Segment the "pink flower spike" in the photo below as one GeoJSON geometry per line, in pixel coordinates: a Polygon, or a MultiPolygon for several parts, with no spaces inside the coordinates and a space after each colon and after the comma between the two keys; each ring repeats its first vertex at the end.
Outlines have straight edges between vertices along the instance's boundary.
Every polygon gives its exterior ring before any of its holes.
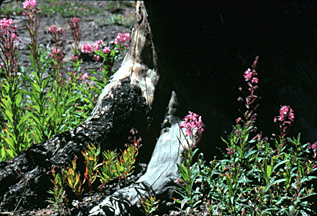
{"type": "Polygon", "coordinates": [[[75,18],[71,18],[71,22],[75,23],[79,22],[79,18],[73,17],[75,18]]]}
{"type": "Polygon", "coordinates": [[[125,33],[124,35],[129,41],[130,37],[130,34],[129,33],[125,33]]]}
{"type": "Polygon", "coordinates": [[[244,75],[243,75],[245,79],[245,81],[249,81],[251,79],[252,75],[251,69],[247,69],[247,71],[245,71],[244,75]]]}
{"type": "Polygon", "coordinates": [[[107,54],[111,52],[110,48],[109,47],[105,47],[103,50],[103,52],[107,54]]]}
{"type": "Polygon", "coordinates": [[[81,75],[78,79],[80,80],[85,79],[89,79],[88,75],[85,73],[81,75]]]}
{"type": "Polygon", "coordinates": [[[227,152],[228,155],[232,155],[233,153],[233,149],[231,148],[226,148],[227,152]]]}
{"type": "Polygon", "coordinates": [[[60,50],[56,48],[55,48],[51,54],[48,56],[56,56],[54,55],[59,54],[62,58],[64,56],[60,50]]]}
{"type": "Polygon", "coordinates": [[[56,26],[54,24],[49,28],[49,32],[54,32],[56,30],[56,26]]]}
{"type": "Polygon", "coordinates": [[[189,110],[189,114],[184,118],[184,122],[180,124],[179,125],[180,129],[185,128],[185,136],[194,136],[197,138],[201,137],[202,133],[204,130],[204,125],[202,122],[201,116],[197,115],[197,114],[190,111],[189,110]],[[197,118],[198,116],[198,120],[197,118]],[[196,134],[193,134],[194,133],[196,134]]]}
{"type": "Polygon", "coordinates": [[[26,0],[23,4],[23,9],[25,10],[30,8],[30,9],[34,8],[35,10],[36,6],[36,0],[26,0]]]}
{"type": "Polygon", "coordinates": [[[294,112],[289,106],[285,106],[284,104],[280,110],[280,114],[279,116],[274,118],[275,123],[277,120],[281,122],[283,124],[291,124],[292,121],[294,121],[294,112]]]}
{"type": "Polygon", "coordinates": [[[2,29],[7,29],[11,27],[12,28],[11,24],[12,25],[15,23],[11,20],[13,19],[9,19],[5,18],[0,21],[0,25],[2,29]]]}
{"type": "Polygon", "coordinates": [[[82,79],[89,79],[88,75],[85,73],[84,75],[83,73],[82,79]]]}
{"type": "Polygon", "coordinates": [[[94,55],[94,59],[95,61],[99,61],[100,57],[101,56],[98,56],[94,55]]]}
{"type": "Polygon", "coordinates": [[[91,44],[85,43],[84,45],[83,43],[82,52],[85,53],[92,53],[94,50],[94,46],[91,44]]]}
{"type": "Polygon", "coordinates": [[[99,50],[100,49],[100,45],[105,43],[101,40],[100,41],[96,41],[95,44],[96,50],[99,50]]]}
{"type": "Polygon", "coordinates": [[[176,182],[178,185],[180,181],[178,176],[175,182],[176,182]]]}
{"type": "Polygon", "coordinates": [[[117,37],[115,40],[115,44],[117,45],[119,43],[119,39],[117,37]]]}
{"type": "Polygon", "coordinates": [[[251,82],[254,83],[258,83],[258,78],[256,78],[254,77],[251,82]]]}
{"type": "Polygon", "coordinates": [[[57,28],[55,25],[53,25],[49,28],[49,32],[51,33],[58,34],[56,33],[61,33],[62,32],[62,28],[60,27],[57,28]]]}

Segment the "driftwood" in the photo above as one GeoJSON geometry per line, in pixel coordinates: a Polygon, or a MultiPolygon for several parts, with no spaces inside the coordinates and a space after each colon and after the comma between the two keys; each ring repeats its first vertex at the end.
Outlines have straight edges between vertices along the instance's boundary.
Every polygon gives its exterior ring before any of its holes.
{"type": "Polygon", "coordinates": [[[302,142],[315,142],[317,138],[316,118],[317,114],[316,62],[317,54],[316,18],[317,3],[269,3],[229,3],[213,3],[209,5],[192,1],[176,4],[169,2],[150,0],[143,3],[138,1],[131,46],[120,69],[109,81],[104,89],[92,114],[84,123],[73,130],[52,136],[47,142],[34,145],[27,151],[8,161],[0,164],[0,183],[6,186],[0,188],[0,209],[9,210],[31,206],[44,207],[50,185],[50,172],[52,166],[66,167],[76,154],[79,164],[84,164],[79,152],[91,142],[100,143],[103,149],[123,147],[129,134],[131,127],[137,128],[143,140],[137,162],[149,164],[146,173],[131,185],[112,194],[90,210],[90,215],[135,215],[140,203],[136,189],[145,194],[154,192],[160,200],[167,200],[172,194],[171,186],[177,175],[176,163],[181,163],[181,154],[183,150],[179,145],[177,138],[184,139],[179,132],[178,124],[189,111],[194,111],[203,117],[206,128],[198,147],[204,153],[206,160],[211,160],[216,156],[221,157],[221,150],[225,147],[219,138],[228,135],[236,118],[241,116],[236,100],[239,96],[238,88],[244,84],[242,74],[252,63],[255,56],[260,56],[258,66],[260,93],[263,99],[257,112],[258,116],[257,126],[265,136],[270,136],[276,126],[273,121],[281,105],[289,105],[295,110],[295,121],[289,135],[292,136],[302,132],[302,142]]]}

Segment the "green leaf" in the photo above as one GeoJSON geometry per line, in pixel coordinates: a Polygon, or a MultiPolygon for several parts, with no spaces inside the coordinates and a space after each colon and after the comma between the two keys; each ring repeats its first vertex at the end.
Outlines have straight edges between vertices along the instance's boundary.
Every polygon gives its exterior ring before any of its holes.
{"type": "Polygon", "coordinates": [[[228,145],[228,143],[224,138],[220,137],[222,141],[228,145]]]}
{"type": "Polygon", "coordinates": [[[266,168],[267,181],[267,183],[270,178],[272,172],[272,168],[269,164],[266,168]]]}
{"type": "Polygon", "coordinates": [[[272,184],[277,184],[282,182],[286,182],[286,179],[284,178],[282,179],[280,179],[273,182],[272,184]]]}
{"type": "Polygon", "coordinates": [[[16,106],[19,107],[21,106],[22,96],[21,92],[20,94],[17,94],[15,98],[16,106]]]}
{"type": "Polygon", "coordinates": [[[12,123],[13,121],[13,114],[11,109],[7,109],[6,111],[5,109],[5,113],[8,120],[9,119],[12,123]]]}
{"type": "Polygon", "coordinates": [[[181,201],[181,208],[182,210],[184,206],[189,200],[189,198],[187,197],[181,201]]]}
{"type": "Polygon", "coordinates": [[[281,165],[286,163],[290,161],[289,160],[286,160],[282,161],[276,164],[273,168],[272,172],[274,172],[276,168],[277,168],[281,165]]]}

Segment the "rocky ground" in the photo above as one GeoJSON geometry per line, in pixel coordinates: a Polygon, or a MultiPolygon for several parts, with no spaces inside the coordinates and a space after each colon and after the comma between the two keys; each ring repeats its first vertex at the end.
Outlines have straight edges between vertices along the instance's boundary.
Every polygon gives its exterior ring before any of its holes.
{"type": "MultiPolygon", "coordinates": [[[[131,33],[134,18],[135,2],[120,4],[122,3],[112,3],[108,1],[85,1],[84,3],[96,9],[102,9],[103,13],[98,13],[87,16],[80,16],[81,41],[80,45],[87,43],[93,43],[99,40],[103,40],[107,43],[113,43],[118,33],[131,33]]],[[[137,175],[132,175],[125,180],[120,182],[116,181],[110,184],[101,192],[96,192],[92,194],[85,194],[83,201],[74,200],[69,204],[65,210],[58,214],[53,211],[51,205],[44,209],[29,209],[21,211],[9,212],[0,212],[0,214],[7,215],[59,215],[63,214],[68,215],[88,215],[89,210],[99,202],[106,196],[121,188],[126,186],[135,181],[145,172],[146,165],[136,165],[136,171],[137,175]]],[[[67,20],[74,17],[62,17],[60,13],[50,16],[40,16],[40,25],[38,33],[38,44],[43,47],[54,47],[54,42],[51,36],[48,32],[49,26],[55,25],[67,31],[65,38],[64,60],[65,64],[64,69],[65,74],[75,71],[71,61],[73,39],[71,33],[67,20]]],[[[18,14],[10,15],[0,14],[0,19],[7,17],[12,19],[17,26],[18,30],[18,36],[22,42],[19,46],[20,65],[25,68],[31,65],[30,56],[30,50],[28,45],[31,41],[24,21],[24,16],[18,14]]],[[[84,59],[81,68],[81,72],[86,73],[90,76],[95,76],[101,79],[101,74],[93,75],[89,70],[99,71],[103,63],[93,61],[92,59],[84,59]]],[[[9,6],[13,8],[18,6],[18,4],[22,5],[22,2],[12,1],[3,2],[2,8],[9,6]]],[[[113,70],[118,69],[122,62],[125,53],[122,53],[113,66],[113,70]]],[[[180,211],[170,211],[167,215],[186,215],[180,211]]],[[[38,5],[40,8],[46,1],[38,1],[38,5]]],[[[197,215],[204,215],[202,211],[197,215]]],[[[54,4],[59,4],[56,0],[54,4]]]]}
{"type": "MultiPolygon", "coordinates": [[[[80,46],[81,46],[85,43],[94,43],[97,41],[102,40],[107,43],[114,43],[114,40],[119,33],[131,33],[134,16],[134,1],[130,4],[111,4],[111,2],[105,1],[94,1],[92,2],[84,2],[85,5],[88,5],[99,10],[104,8],[103,13],[97,13],[86,16],[79,16],[80,20],[81,39],[80,46]]],[[[61,28],[66,32],[65,37],[65,46],[63,52],[65,56],[64,61],[65,63],[64,68],[64,72],[75,72],[71,59],[71,55],[73,54],[72,47],[74,41],[72,37],[70,28],[67,21],[75,16],[63,17],[58,13],[53,16],[39,16],[40,22],[37,39],[39,45],[43,47],[54,47],[54,42],[48,30],[53,24],[61,28]]],[[[30,56],[30,50],[28,46],[31,41],[28,30],[25,26],[24,16],[20,15],[9,15],[1,14],[0,19],[7,17],[13,20],[18,29],[18,36],[22,42],[19,46],[20,65],[25,68],[31,65],[30,56]]],[[[84,60],[81,66],[81,72],[93,76],[90,70],[99,71],[103,63],[93,61],[92,59],[84,59],[84,60]]],[[[125,53],[121,53],[112,70],[116,70],[121,64],[125,53]]],[[[38,6],[41,7],[45,3],[42,1],[38,1],[38,6]]],[[[4,2],[2,8],[11,3],[4,2]]],[[[18,4],[22,5],[22,2],[15,2],[18,4]]],[[[102,76],[95,75],[98,79],[102,76]]]]}

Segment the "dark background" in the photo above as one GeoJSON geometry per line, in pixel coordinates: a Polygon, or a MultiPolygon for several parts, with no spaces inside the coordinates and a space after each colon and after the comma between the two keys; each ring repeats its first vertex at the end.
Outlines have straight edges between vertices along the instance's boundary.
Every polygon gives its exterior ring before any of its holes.
{"type": "Polygon", "coordinates": [[[224,149],[225,145],[220,141],[220,136],[226,137],[231,131],[236,118],[242,115],[237,109],[246,110],[236,101],[239,96],[246,97],[237,90],[241,86],[248,93],[246,84],[243,78],[244,71],[251,66],[256,56],[259,56],[258,70],[259,88],[258,95],[262,97],[257,113],[258,117],[257,126],[267,137],[273,133],[279,134],[278,125],[273,122],[273,118],[278,115],[281,105],[290,105],[295,113],[295,120],[289,134],[290,136],[297,135],[301,131],[302,143],[317,141],[316,95],[317,71],[316,57],[317,3],[250,3],[216,2],[210,3],[190,1],[178,3],[163,1],[145,1],[154,42],[161,62],[169,73],[169,77],[179,98],[180,104],[177,115],[182,119],[190,110],[201,114],[206,127],[200,147],[207,151],[206,158],[213,159],[214,155],[222,156],[215,147],[220,146],[224,149]]]}

